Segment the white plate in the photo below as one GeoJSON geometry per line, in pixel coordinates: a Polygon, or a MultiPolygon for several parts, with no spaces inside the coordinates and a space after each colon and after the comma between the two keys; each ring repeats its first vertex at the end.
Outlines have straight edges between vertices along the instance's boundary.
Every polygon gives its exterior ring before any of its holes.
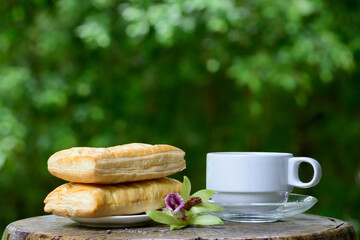
{"type": "Polygon", "coordinates": [[[131,227],[144,225],[150,221],[152,220],[145,214],[137,214],[135,215],[111,216],[107,217],[93,218],[79,218],[71,217],[72,220],[80,224],[81,225],[89,227],[109,228],[124,227],[131,227]]]}
{"type": "Polygon", "coordinates": [[[304,212],[311,208],[318,200],[315,197],[297,194],[290,194],[287,202],[279,203],[227,203],[215,202],[210,200],[209,202],[213,203],[223,208],[223,211],[210,213],[223,219],[224,220],[236,222],[273,222],[278,220],[296,215],[304,212]]]}

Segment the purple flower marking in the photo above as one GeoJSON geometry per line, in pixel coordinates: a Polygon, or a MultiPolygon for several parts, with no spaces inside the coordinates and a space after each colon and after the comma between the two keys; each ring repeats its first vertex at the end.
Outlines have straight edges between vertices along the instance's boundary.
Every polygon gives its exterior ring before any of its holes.
{"type": "Polygon", "coordinates": [[[177,193],[170,193],[166,196],[165,200],[166,208],[172,211],[176,212],[180,211],[183,207],[185,203],[181,196],[177,193]]]}
{"type": "Polygon", "coordinates": [[[174,216],[180,218],[184,219],[185,217],[184,209],[183,208],[185,203],[181,196],[177,193],[170,193],[166,196],[165,200],[166,208],[170,210],[174,216]]]}

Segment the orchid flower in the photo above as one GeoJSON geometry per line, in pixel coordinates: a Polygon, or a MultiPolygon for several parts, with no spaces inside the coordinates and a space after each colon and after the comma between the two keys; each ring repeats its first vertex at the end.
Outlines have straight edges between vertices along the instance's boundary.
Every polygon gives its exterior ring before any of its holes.
{"type": "Polygon", "coordinates": [[[191,183],[189,179],[184,175],[184,180],[180,192],[180,194],[176,193],[169,193],[165,199],[166,211],[149,210],[146,213],[151,219],[157,222],[170,225],[170,230],[176,229],[180,229],[189,225],[206,225],[223,224],[222,220],[214,215],[203,214],[207,212],[222,211],[222,208],[215,205],[207,202],[211,197],[214,193],[214,191],[205,189],[198,191],[191,195],[190,196],[191,188],[191,183]]]}
{"type": "Polygon", "coordinates": [[[170,193],[166,196],[165,200],[166,208],[171,211],[172,215],[176,217],[180,218],[183,220],[185,219],[185,215],[184,208],[185,203],[182,197],[177,193],[170,193]]]}

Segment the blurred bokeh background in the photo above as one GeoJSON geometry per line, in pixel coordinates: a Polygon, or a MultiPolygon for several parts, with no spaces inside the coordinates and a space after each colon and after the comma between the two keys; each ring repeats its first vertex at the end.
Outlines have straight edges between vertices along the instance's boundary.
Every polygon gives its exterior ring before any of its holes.
{"type": "MultiPolygon", "coordinates": [[[[308,212],[349,221],[359,232],[360,216],[360,71],[358,67],[360,59],[360,3],[356,1],[338,1],[304,0],[277,1],[255,0],[243,1],[193,0],[141,1],[89,0],[15,0],[0,1],[0,235],[9,222],[43,214],[43,201],[47,194],[63,182],[47,172],[47,158],[58,150],[78,146],[105,147],[133,142],[168,143],[186,151],[187,169],[173,177],[180,179],[186,174],[191,180],[194,190],[205,187],[205,158],[208,151],[269,151],[290,152],[297,156],[308,156],[317,159],[323,167],[323,177],[319,185],[310,189],[294,189],[294,192],[316,196],[320,201],[308,212]]],[[[301,179],[310,179],[312,172],[307,165],[301,165],[301,179]]]]}

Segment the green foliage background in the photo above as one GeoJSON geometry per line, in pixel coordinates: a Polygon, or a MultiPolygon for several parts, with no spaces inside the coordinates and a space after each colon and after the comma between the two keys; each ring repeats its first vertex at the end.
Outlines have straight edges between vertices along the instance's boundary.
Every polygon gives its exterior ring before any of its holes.
{"type": "MultiPolygon", "coordinates": [[[[360,20],[358,1],[341,1],[329,2],[317,0],[270,1],[264,0],[237,1],[197,0],[135,1],[95,0],[54,0],[12,1],[0,1],[0,232],[12,221],[43,214],[43,200],[48,193],[63,182],[48,174],[46,161],[50,155],[59,150],[76,146],[91,146],[102,147],[135,142],[172,144],[186,151],[187,169],[173,177],[180,179],[182,175],[188,175],[195,189],[205,188],[205,158],[208,151],[273,151],[290,152],[297,156],[309,156],[318,160],[323,168],[323,177],[319,185],[310,189],[293,191],[316,196],[320,201],[308,212],[348,220],[358,231],[360,220],[360,121],[359,72],[360,40],[359,30],[360,20]]],[[[307,179],[313,174],[306,166],[302,166],[302,178],[307,179]]]]}

